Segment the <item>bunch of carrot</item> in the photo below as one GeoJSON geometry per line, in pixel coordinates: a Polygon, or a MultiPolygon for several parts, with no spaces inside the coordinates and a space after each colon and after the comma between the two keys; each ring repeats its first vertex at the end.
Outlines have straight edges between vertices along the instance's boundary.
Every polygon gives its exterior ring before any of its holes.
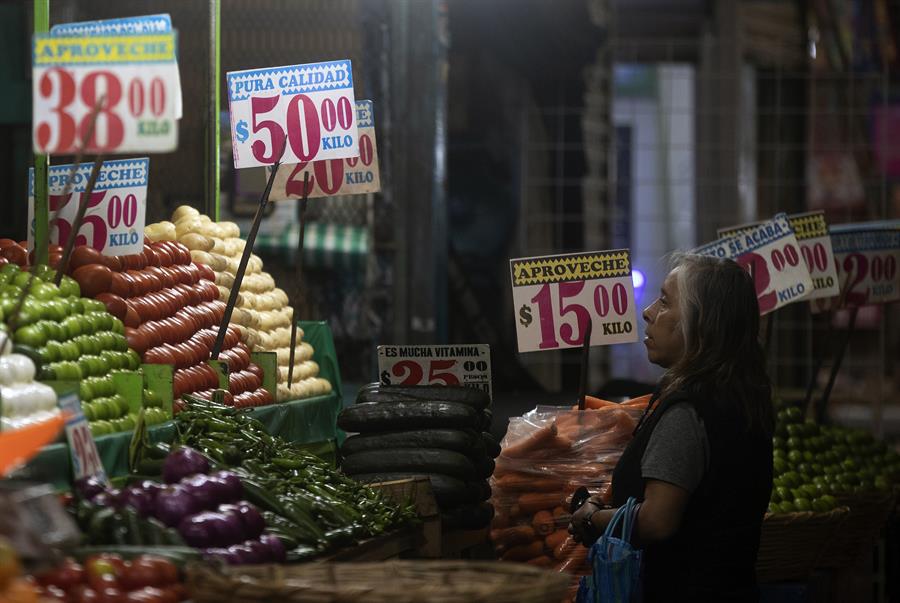
{"type": "Polygon", "coordinates": [[[492,522],[491,538],[497,554],[501,560],[520,562],[581,576],[590,572],[587,561],[587,548],[574,542],[567,529],[571,517],[568,511],[571,495],[581,485],[608,502],[612,471],[631,437],[638,418],[649,402],[649,395],[619,404],[588,396],[584,411],[566,409],[533,411],[522,417],[511,419],[491,483],[495,516],[492,522]]]}

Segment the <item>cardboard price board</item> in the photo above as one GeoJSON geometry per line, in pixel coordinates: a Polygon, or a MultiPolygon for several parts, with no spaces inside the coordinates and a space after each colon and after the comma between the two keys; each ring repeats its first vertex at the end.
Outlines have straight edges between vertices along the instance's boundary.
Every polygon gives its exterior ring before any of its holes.
{"type": "MultiPolygon", "coordinates": [[[[69,23],[54,25],[50,30],[50,35],[56,37],[74,37],[85,36],[153,34],[170,33],[173,29],[170,14],[165,13],[153,15],[69,23]]],[[[176,103],[176,119],[181,119],[183,112],[182,96],[180,84],[180,75],[176,65],[177,87],[174,99],[176,103]]]]}
{"type": "Polygon", "coordinates": [[[897,268],[900,263],[900,221],[832,225],[830,231],[839,280],[842,287],[846,288],[844,299],[844,307],[859,307],[869,305],[889,303],[900,300],[900,273],[897,268]]]}
{"type": "Polygon", "coordinates": [[[460,385],[482,390],[492,396],[492,388],[490,346],[485,344],[467,344],[463,345],[437,345],[433,346],[419,345],[408,346],[382,345],[377,347],[379,379],[381,383],[387,385],[460,385]]]}
{"type": "Polygon", "coordinates": [[[167,152],[176,149],[178,108],[180,103],[180,85],[176,57],[176,31],[162,33],[59,36],[49,33],[35,34],[33,41],[33,145],[35,153],[58,154],[75,154],[82,143],[81,136],[88,128],[95,105],[103,98],[104,102],[98,114],[93,136],[86,144],[85,153],[167,152]]]}
{"type": "Polygon", "coordinates": [[[270,196],[271,200],[298,199],[303,196],[305,174],[309,174],[307,196],[309,198],[337,195],[352,195],[381,191],[379,167],[374,124],[373,102],[368,100],[361,100],[356,102],[357,121],[359,137],[359,157],[300,163],[290,169],[286,168],[279,171],[275,178],[270,196]]]}
{"type": "MultiPolygon", "coordinates": [[[[104,161],[90,199],[81,228],[75,241],[75,245],[88,245],[106,255],[115,256],[139,253],[143,250],[147,187],[149,172],[149,158],[104,161]]],[[[67,198],[63,198],[72,165],[51,165],[49,172],[49,198],[51,212],[59,210],[55,219],[50,221],[50,244],[64,245],[76,216],[81,194],[85,192],[92,168],[93,163],[82,163],[75,172],[73,190],[67,198]]],[[[34,170],[30,167],[28,195],[29,221],[28,241],[30,249],[34,247],[34,170]]]]}
{"type": "Polygon", "coordinates": [[[76,480],[85,477],[95,476],[104,481],[108,480],[89,426],[83,414],[80,401],[76,393],[68,393],[59,396],[59,408],[70,413],[65,428],[73,470],[73,475],[76,480]]]}
{"type": "Polygon", "coordinates": [[[761,316],[788,304],[805,299],[814,290],[809,271],[803,261],[797,240],[785,214],[780,212],[771,220],[760,223],[733,236],[720,239],[696,249],[694,253],[732,259],[750,272],[754,280],[761,316]]]}
{"type": "Polygon", "coordinates": [[[322,160],[342,159],[359,156],[359,148],[351,60],[326,62],[230,72],[227,77],[234,165],[236,169],[269,165],[276,161],[283,145],[285,149],[282,161],[285,165],[322,160]]]}
{"type": "Polygon", "coordinates": [[[584,332],[589,321],[593,323],[590,346],[637,342],[638,332],[629,249],[515,259],[510,260],[513,301],[519,352],[525,352],[578,347],[582,345],[584,332]]]}
{"type": "MultiPolygon", "coordinates": [[[[810,301],[839,296],[840,288],[831,240],[823,209],[818,211],[788,215],[788,221],[795,234],[805,265],[809,271],[813,286],[813,290],[807,297],[810,301]]],[[[756,226],[760,223],[719,229],[717,234],[721,238],[731,237],[756,226]]]]}

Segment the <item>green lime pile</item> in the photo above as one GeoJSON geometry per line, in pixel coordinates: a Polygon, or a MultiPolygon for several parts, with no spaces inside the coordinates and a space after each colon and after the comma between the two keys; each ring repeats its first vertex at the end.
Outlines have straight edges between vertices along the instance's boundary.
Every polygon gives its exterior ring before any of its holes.
{"type": "MultiPolygon", "coordinates": [[[[35,267],[36,278],[32,281],[18,317],[16,329],[12,337],[16,352],[29,356],[36,365],[38,380],[78,381],[83,411],[95,436],[134,429],[136,415],[129,412],[129,405],[123,396],[117,394],[112,375],[117,371],[139,369],[141,362],[139,355],[128,347],[123,322],[110,314],[102,302],[81,297],[78,283],[68,276],[63,277],[59,286],[54,285],[55,271],[47,265],[35,267]]],[[[0,319],[11,314],[24,288],[28,285],[31,275],[14,264],[0,266],[0,319]]],[[[145,391],[143,403],[149,407],[146,416],[148,424],[164,422],[167,418],[160,397],[145,391]]]]}
{"type": "Polygon", "coordinates": [[[865,431],[836,426],[821,426],[810,420],[804,420],[802,411],[796,406],[782,406],[778,411],[773,445],[774,449],[774,482],[769,508],[770,513],[784,513],[808,511],[827,512],[838,506],[837,497],[889,490],[900,475],[900,455],[865,431]]]}

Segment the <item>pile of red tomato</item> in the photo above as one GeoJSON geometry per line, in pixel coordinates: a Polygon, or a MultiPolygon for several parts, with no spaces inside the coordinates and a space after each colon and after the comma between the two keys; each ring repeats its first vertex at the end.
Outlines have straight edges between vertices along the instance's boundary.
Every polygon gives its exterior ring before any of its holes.
{"type": "Polygon", "coordinates": [[[70,603],[176,603],[187,599],[187,592],[180,580],[178,567],[166,559],[151,555],[142,555],[129,561],[123,560],[119,555],[103,554],[88,558],[83,565],[71,559],[67,559],[61,565],[34,577],[39,587],[39,596],[48,601],[64,601],[70,603]]]}
{"type": "MultiPolygon", "coordinates": [[[[173,394],[176,401],[186,393],[209,399],[219,384],[217,373],[207,364],[227,305],[220,300],[213,270],[207,265],[193,262],[188,247],[174,241],[153,242],[146,238],[142,253],[119,256],[106,256],[88,246],[74,247],[67,269],[68,274],[78,282],[82,296],[94,298],[104,303],[111,314],[123,321],[128,345],[139,354],[144,363],[174,366],[173,394]]],[[[228,326],[219,359],[227,363],[230,375],[225,402],[238,407],[254,407],[274,403],[271,394],[262,387],[263,371],[250,358],[250,350],[240,340],[240,333],[236,327],[228,326]]],[[[0,239],[0,259],[26,266],[30,258],[22,244],[8,239],[0,239]]],[[[54,246],[51,250],[51,265],[57,264],[62,250],[54,246]]],[[[177,401],[173,409],[180,410],[184,405],[177,401]]]]}

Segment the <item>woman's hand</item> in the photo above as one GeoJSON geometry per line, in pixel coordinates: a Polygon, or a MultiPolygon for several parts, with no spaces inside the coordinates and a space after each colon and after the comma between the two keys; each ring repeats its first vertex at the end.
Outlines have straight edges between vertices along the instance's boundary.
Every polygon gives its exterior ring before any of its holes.
{"type": "Polygon", "coordinates": [[[598,539],[602,530],[601,526],[605,526],[610,519],[605,516],[609,515],[609,511],[604,509],[602,503],[596,497],[590,497],[572,516],[568,529],[574,540],[579,543],[589,546],[598,539]]]}

